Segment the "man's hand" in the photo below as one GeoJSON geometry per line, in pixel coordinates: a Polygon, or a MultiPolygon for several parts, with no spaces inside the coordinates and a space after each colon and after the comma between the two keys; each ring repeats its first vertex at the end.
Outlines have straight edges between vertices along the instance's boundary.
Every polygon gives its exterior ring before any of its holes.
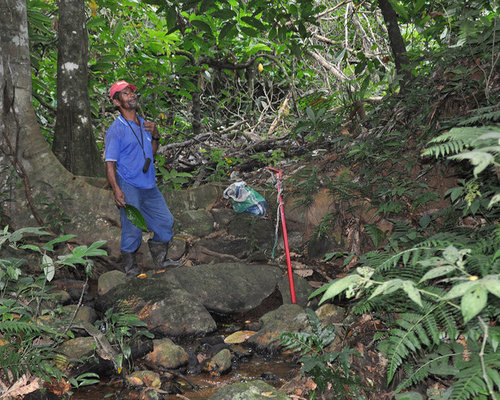
{"type": "Polygon", "coordinates": [[[114,198],[115,202],[118,207],[125,207],[126,205],[125,196],[122,190],[118,188],[118,189],[114,191],[114,198]]]}
{"type": "Polygon", "coordinates": [[[153,138],[159,138],[159,132],[157,128],[155,123],[151,121],[145,121],[144,124],[143,123],[145,129],[150,132],[153,138]]]}

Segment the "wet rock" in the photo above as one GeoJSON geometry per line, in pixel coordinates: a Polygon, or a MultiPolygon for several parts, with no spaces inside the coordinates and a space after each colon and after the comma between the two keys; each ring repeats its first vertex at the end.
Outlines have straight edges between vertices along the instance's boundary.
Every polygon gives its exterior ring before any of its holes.
{"type": "Polygon", "coordinates": [[[268,371],[266,371],[261,374],[260,378],[264,380],[271,381],[280,381],[280,379],[282,379],[272,372],[268,371]]]}
{"type": "Polygon", "coordinates": [[[69,303],[71,301],[71,297],[69,293],[65,290],[61,289],[59,290],[55,290],[50,293],[51,297],[57,301],[59,303],[64,305],[69,303]]]}
{"type": "Polygon", "coordinates": [[[181,231],[186,232],[194,236],[203,237],[213,232],[214,228],[214,221],[211,214],[205,210],[186,210],[178,216],[176,220],[179,228],[181,231]]]}
{"type": "MultiPolygon", "coordinates": [[[[247,240],[243,238],[229,238],[224,236],[219,238],[206,239],[202,239],[196,243],[196,246],[201,247],[207,249],[212,253],[217,253],[223,255],[228,255],[242,259],[246,257],[252,250],[251,246],[247,240]]],[[[209,261],[203,263],[209,263],[209,261]]]]}
{"type": "Polygon", "coordinates": [[[208,399],[211,400],[234,400],[238,399],[253,400],[268,400],[271,398],[274,400],[289,400],[290,398],[270,385],[260,380],[255,380],[257,381],[242,382],[224,386],[208,399]]]}
{"type": "Polygon", "coordinates": [[[159,392],[153,389],[150,389],[140,393],[139,398],[139,400],[160,400],[164,398],[159,392]]]}
{"type": "MultiPolygon", "coordinates": [[[[160,279],[160,275],[154,278],[140,279],[132,279],[110,290],[96,301],[96,308],[104,312],[111,307],[122,307],[124,311],[134,313],[147,323],[148,329],[160,337],[173,337],[189,335],[202,335],[215,331],[216,323],[208,312],[198,299],[180,286],[171,275],[167,274],[160,279]]],[[[188,268],[178,268],[183,270],[188,268]]]]}
{"type": "Polygon", "coordinates": [[[96,348],[95,340],[91,337],[76,337],[78,338],[71,339],[65,342],[56,349],[56,351],[59,355],[55,362],[59,369],[68,373],[77,369],[84,368],[86,372],[95,368],[99,363],[98,357],[90,357],[95,354],[96,348]]]}
{"type": "Polygon", "coordinates": [[[188,364],[186,368],[186,372],[191,375],[195,375],[200,373],[202,371],[202,367],[198,359],[197,355],[193,352],[188,350],[189,359],[188,360],[188,364]]]}
{"type": "Polygon", "coordinates": [[[243,213],[241,214],[236,214],[227,227],[228,234],[239,238],[246,238],[249,243],[253,245],[254,249],[263,251],[271,249],[274,243],[274,227],[272,221],[269,219],[264,219],[248,213],[243,213]]]}
{"type": "Polygon", "coordinates": [[[229,208],[222,208],[220,209],[214,209],[210,210],[211,213],[214,219],[217,226],[225,228],[235,216],[235,211],[229,208]]]}
{"type": "Polygon", "coordinates": [[[216,185],[205,185],[177,191],[169,191],[164,193],[164,196],[171,212],[177,217],[178,213],[184,212],[184,210],[204,209],[208,209],[212,207],[222,195],[223,188],[216,185]]]}
{"type": "Polygon", "coordinates": [[[253,353],[251,349],[247,347],[242,346],[244,345],[235,344],[230,346],[230,349],[233,355],[239,360],[245,360],[249,359],[252,355],[253,353]]]}
{"type": "Polygon", "coordinates": [[[297,304],[284,304],[277,309],[265,314],[261,319],[263,326],[257,333],[248,339],[247,343],[255,347],[256,351],[266,353],[274,353],[278,351],[281,345],[277,339],[280,334],[286,332],[302,331],[309,325],[307,316],[302,307],[297,304]]]}
{"type": "Polygon", "coordinates": [[[252,336],[256,334],[258,332],[246,330],[241,330],[243,331],[238,331],[231,334],[224,339],[225,344],[226,343],[231,343],[233,344],[242,343],[246,341],[252,336]]]}
{"type": "Polygon", "coordinates": [[[228,314],[249,311],[256,307],[265,299],[273,293],[281,274],[281,270],[275,266],[258,264],[230,263],[219,263],[221,264],[201,265],[175,269],[172,273],[183,288],[190,291],[209,311],[221,314],[228,314]]]}
{"type": "Polygon", "coordinates": [[[204,370],[213,374],[221,374],[226,372],[231,369],[232,361],[232,357],[231,353],[229,349],[223,349],[210,359],[211,360],[204,365],[204,370]]]}
{"type": "MultiPolygon", "coordinates": [[[[190,249],[188,256],[188,259],[193,260],[197,263],[205,264],[214,263],[218,263],[231,262],[235,261],[235,256],[221,252],[220,249],[216,250],[211,249],[203,246],[202,242],[196,242],[190,249]]],[[[246,254],[243,251],[242,254],[246,254]]]]}
{"type": "MultiPolygon", "coordinates": [[[[303,307],[306,307],[308,303],[308,296],[313,292],[313,288],[309,284],[307,280],[293,273],[294,290],[295,289],[296,304],[297,304],[303,307]]],[[[278,283],[278,288],[282,295],[283,304],[291,304],[291,300],[290,287],[288,275],[284,275],[278,283]]]]}
{"type": "Polygon", "coordinates": [[[333,198],[331,193],[328,188],[323,188],[313,195],[312,204],[303,204],[301,197],[295,197],[291,192],[285,203],[285,211],[287,227],[290,232],[301,232],[303,237],[302,245],[313,238],[313,234],[317,226],[324,222],[324,217],[329,213],[336,211],[336,207],[337,199],[333,198]]]}
{"type": "Polygon", "coordinates": [[[335,305],[330,303],[326,303],[319,307],[316,311],[317,316],[324,326],[325,325],[335,323],[340,323],[344,320],[346,312],[344,308],[335,305]]]}
{"type": "MultiPolygon", "coordinates": [[[[79,321],[86,322],[93,324],[97,319],[97,315],[95,311],[92,307],[86,306],[80,306],[77,312],[75,317],[75,321],[79,321]]],[[[78,305],[68,305],[63,307],[64,310],[67,311],[69,316],[71,317],[76,309],[78,305]]]]}
{"type": "Polygon", "coordinates": [[[145,386],[159,389],[161,386],[161,379],[158,373],[151,371],[146,370],[142,371],[137,371],[130,374],[126,377],[127,383],[132,386],[145,386]]]}
{"type": "Polygon", "coordinates": [[[163,367],[169,369],[174,369],[187,364],[189,359],[189,355],[182,347],[175,344],[172,340],[168,339],[162,339],[153,341],[154,345],[153,351],[146,356],[146,360],[162,366],[163,367]]]}
{"type": "Polygon", "coordinates": [[[98,281],[98,295],[101,296],[105,294],[110,290],[115,287],[126,282],[126,276],[124,272],[116,270],[111,270],[113,271],[106,272],[99,276],[98,281]]]}
{"type": "Polygon", "coordinates": [[[84,357],[90,356],[94,353],[96,346],[95,341],[92,337],[88,336],[86,337],[80,337],[68,340],[58,347],[57,352],[64,355],[68,361],[74,360],[78,360],[84,357]]]}

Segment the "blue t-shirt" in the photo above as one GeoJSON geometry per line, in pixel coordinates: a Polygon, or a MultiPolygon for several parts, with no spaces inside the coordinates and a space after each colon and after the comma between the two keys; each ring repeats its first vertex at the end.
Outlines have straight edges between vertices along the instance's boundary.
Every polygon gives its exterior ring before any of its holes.
{"type": "Polygon", "coordinates": [[[109,128],[105,137],[105,161],[112,161],[116,162],[117,173],[129,184],[138,188],[147,189],[155,187],[155,169],[153,163],[152,141],[150,132],[144,129],[144,120],[138,116],[140,126],[134,121],[125,120],[121,114],[109,128]],[[145,158],[150,158],[151,162],[146,174],[142,171],[145,163],[145,158]]]}

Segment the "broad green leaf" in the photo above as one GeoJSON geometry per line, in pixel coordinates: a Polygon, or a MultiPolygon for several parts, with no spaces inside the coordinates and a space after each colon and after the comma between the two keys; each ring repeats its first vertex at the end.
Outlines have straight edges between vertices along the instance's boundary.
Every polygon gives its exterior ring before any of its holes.
{"type": "Polygon", "coordinates": [[[263,31],[265,30],[265,26],[258,20],[252,17],[248,16],[244,16],[240,18],[242,19],[241,20],[251,26],[259,30],[263,31]]]}
{"type": "Polygon", "coordinates": [[[43,271],[46,277],[46,279],[49,283],[54,278],[55,272],[55,268],[53,260],[48,256],[45,253],[42,258],[42,263],[43,271]]]}
{"type": "Polygon", "coordinates": [[[129,220],[137,227],[144,231],[148,231],[148,229],[144,218],[140,211],[135,207],[131,205],[127,204],[124,209],[126,215],[129,220]]]}
{"type": "Polygon", "coordinates": [[[500,193],[496,193],[491,199],[487,207],[489,209],[491,209],[493,205],[494,205],[500,202],[500,193]]]}
{"type": "Polygon", "coordinates": [[[400,279],[393,279],[388,281],[387,281],[377,287],[370,297],[370,299],[371,299],[381,294],[387,295],[403,287],[403,281],[400,279]]]}
{"type": "Polygon", "coordinates": [[[423,307],[421,300],[421,296],[419,290],[416,288],[415,284],[411,281],[404,281],[402,287],[402,288],[407,294],[410,299],[420,306],[423,307]]]}
{"type": "Polygon", "coordinates": [[[362,279],[359,275],[353,274],[336,280],[330,285],[321,299],[319,304],[321,304],[325,301],[334,297],[344,291],[350,287],[358,284],[362,279]]]}
{"type": "Polygon", "coordinates": [[[500,279],[498,279],[498,275],[494,276],[489,275],[482,279],[481,281],[485,288],[491,293],[498,297],[500,297],[500,279]]]}
{"type": "Polygon", "coordinates": [[[445,266],[437,267],[432,269],[425,274],[420,280],[419,282],[423,282],[432,279],[446,275],[450,272],[454,271],[457,268],[453,265],[447,265],[445,266]]]}
{"type": "Polygon", "coordinates": [[[219,38],[218,36],[219,41],[223,40],[229,33],[232,29],[233,30],[237,22],[231,21],[225,23],[219,33],[219,38]]]}
{"type": "Polygon", "coordinates": [[[500,332],[498,332],[498,330],[495,330],[493,329],[489,331],[489,336],[488,338],[494,351],[496,352],[499,344],[500,342],[500,332]]]}
{"type": "Polygon", "coordinates": [[[221,9],[210,13],[211,16],[215,18],[218,18],[224,20],[229,20],[233,18],[237,15],[233,10],[229,9],[221,9]]]}
{"type": "Polygon", "coordinates": [[[251,37],[258,37],[260,34],[260,32],[252,28],[244,26],[240,26],[240,30],[248,36],[251,37]]]}
{"type": "Polygon", "coordinates": [[[459,251],[453,246],[448,246],[443,252],[443,258],[451,264],[454,264],[459,258],[459,251]]]}
{"type": "Polygon", "coordinates": [[[462,314],[464,318],[464,323],[466,323],[481,312],[487,303],[487,290],[481,285],[476,283],[468,289],[462,298],[461,303],[461,308],[462,314]]]}
{"type": "Polygon", "coordinates": [[[253,55],[259,52],[263,51],[267,52],[271,52],[272,50],[270,47],[262,43],[259,43],[254,46],[253,46],[248,50],[248,54],[253,55]]]}
{"type": "Polygon", "coordinates": [[[197,19],[195,19],[191,21],[191,24],[197,28],[210,34],[213,34],[212,30],[209,24],[208,24],[204,21],[197,19]]]}
{"type": "Polygon", "coordinates": [[[11,280],[17,281],[22,272],[20,268],[19,268],[14,265],[8,265],[6,269],[7,274],[11,280]]]}
{"type": "Polygon", "coordinates": [[[425,4],[426,0],[417,0],[415,3],[414,8],[414,10],[417,14],[420,11],[425,4]]]}
{"type": "Polygon", "coordinates": [[[444,300],[448,300],[459,297],[463,296],[469,288],[470,288],[476,284],[476,282],[472,281],[466,281],[453,286],[449,292],[443,297],[444,300]]]}
{"type": "Polygon", "coordinates": [[[116,40],[120,37],[122,30],[123,30],[124,22],[121,18],[116,25],[113,32],[113,39],[116,40]]]}
{"type": "Polygon", "coordinates": [[[52,251],[54,250],[54,246],[55,244],[68,241],[68,240],[73,238],[77,235],[69,234],[67,235],[61,236],[50,241],[46,243],[43,247],[43,249],[47,250],[52,251]]]}
{"type": "Polygon", "coordinates": [[[396,13],[406,21],[409,21],[408,12],[405,6],[401,4],[398,0],[389,0],[390,3],[396,13]]]}
{"type": "Polygon", "coordinates": [[[464,152],[453,156],[448,157],[449,159],[458,160],[463,160],[468,159],[475,167],[473,171],[474,176],[478,176],[480,172],[482,172],[489,164],[494,163],[494,157],[492,154],[479,150],[474,151],[464,152]]]}
{"type": "Polygon", "coordinates": [[[23,245],[18,247],[21,249],[27,249],[32,250],[38,252],[40,252],[40,248],[38,246],[34,245],[26,244],[28,245],[23,245]]]}
{"type": "Polygon", "coordinates": [[[169,33],[177,24],[177,11],[175,7],[173,6],[172,6],[168,8],[166,13],[167,15],[167,26],[169,33]]]}

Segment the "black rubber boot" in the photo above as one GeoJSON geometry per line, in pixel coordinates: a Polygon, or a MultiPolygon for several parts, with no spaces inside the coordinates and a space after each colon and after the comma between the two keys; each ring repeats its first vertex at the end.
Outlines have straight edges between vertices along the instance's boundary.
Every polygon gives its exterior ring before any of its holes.
{"type": "Polygon", "coordinates": [[[139,275],[139,271],[136,259],[136,257],[135,253],[133,253],[121,251],[123,266],[124,264],[124,268],[127,278],[134,278],[138,276],[139,275]]]}
{"type": "Polygon", "coordinates": [[[172,260],[167,257],[168,252],[169,244],[168,242],[157,242],[150,239],[148,243],[149,248],[156,270],[161,270],[169,268],[174,268],[179,266],[183,264],[184,260],[172,260]]]}

